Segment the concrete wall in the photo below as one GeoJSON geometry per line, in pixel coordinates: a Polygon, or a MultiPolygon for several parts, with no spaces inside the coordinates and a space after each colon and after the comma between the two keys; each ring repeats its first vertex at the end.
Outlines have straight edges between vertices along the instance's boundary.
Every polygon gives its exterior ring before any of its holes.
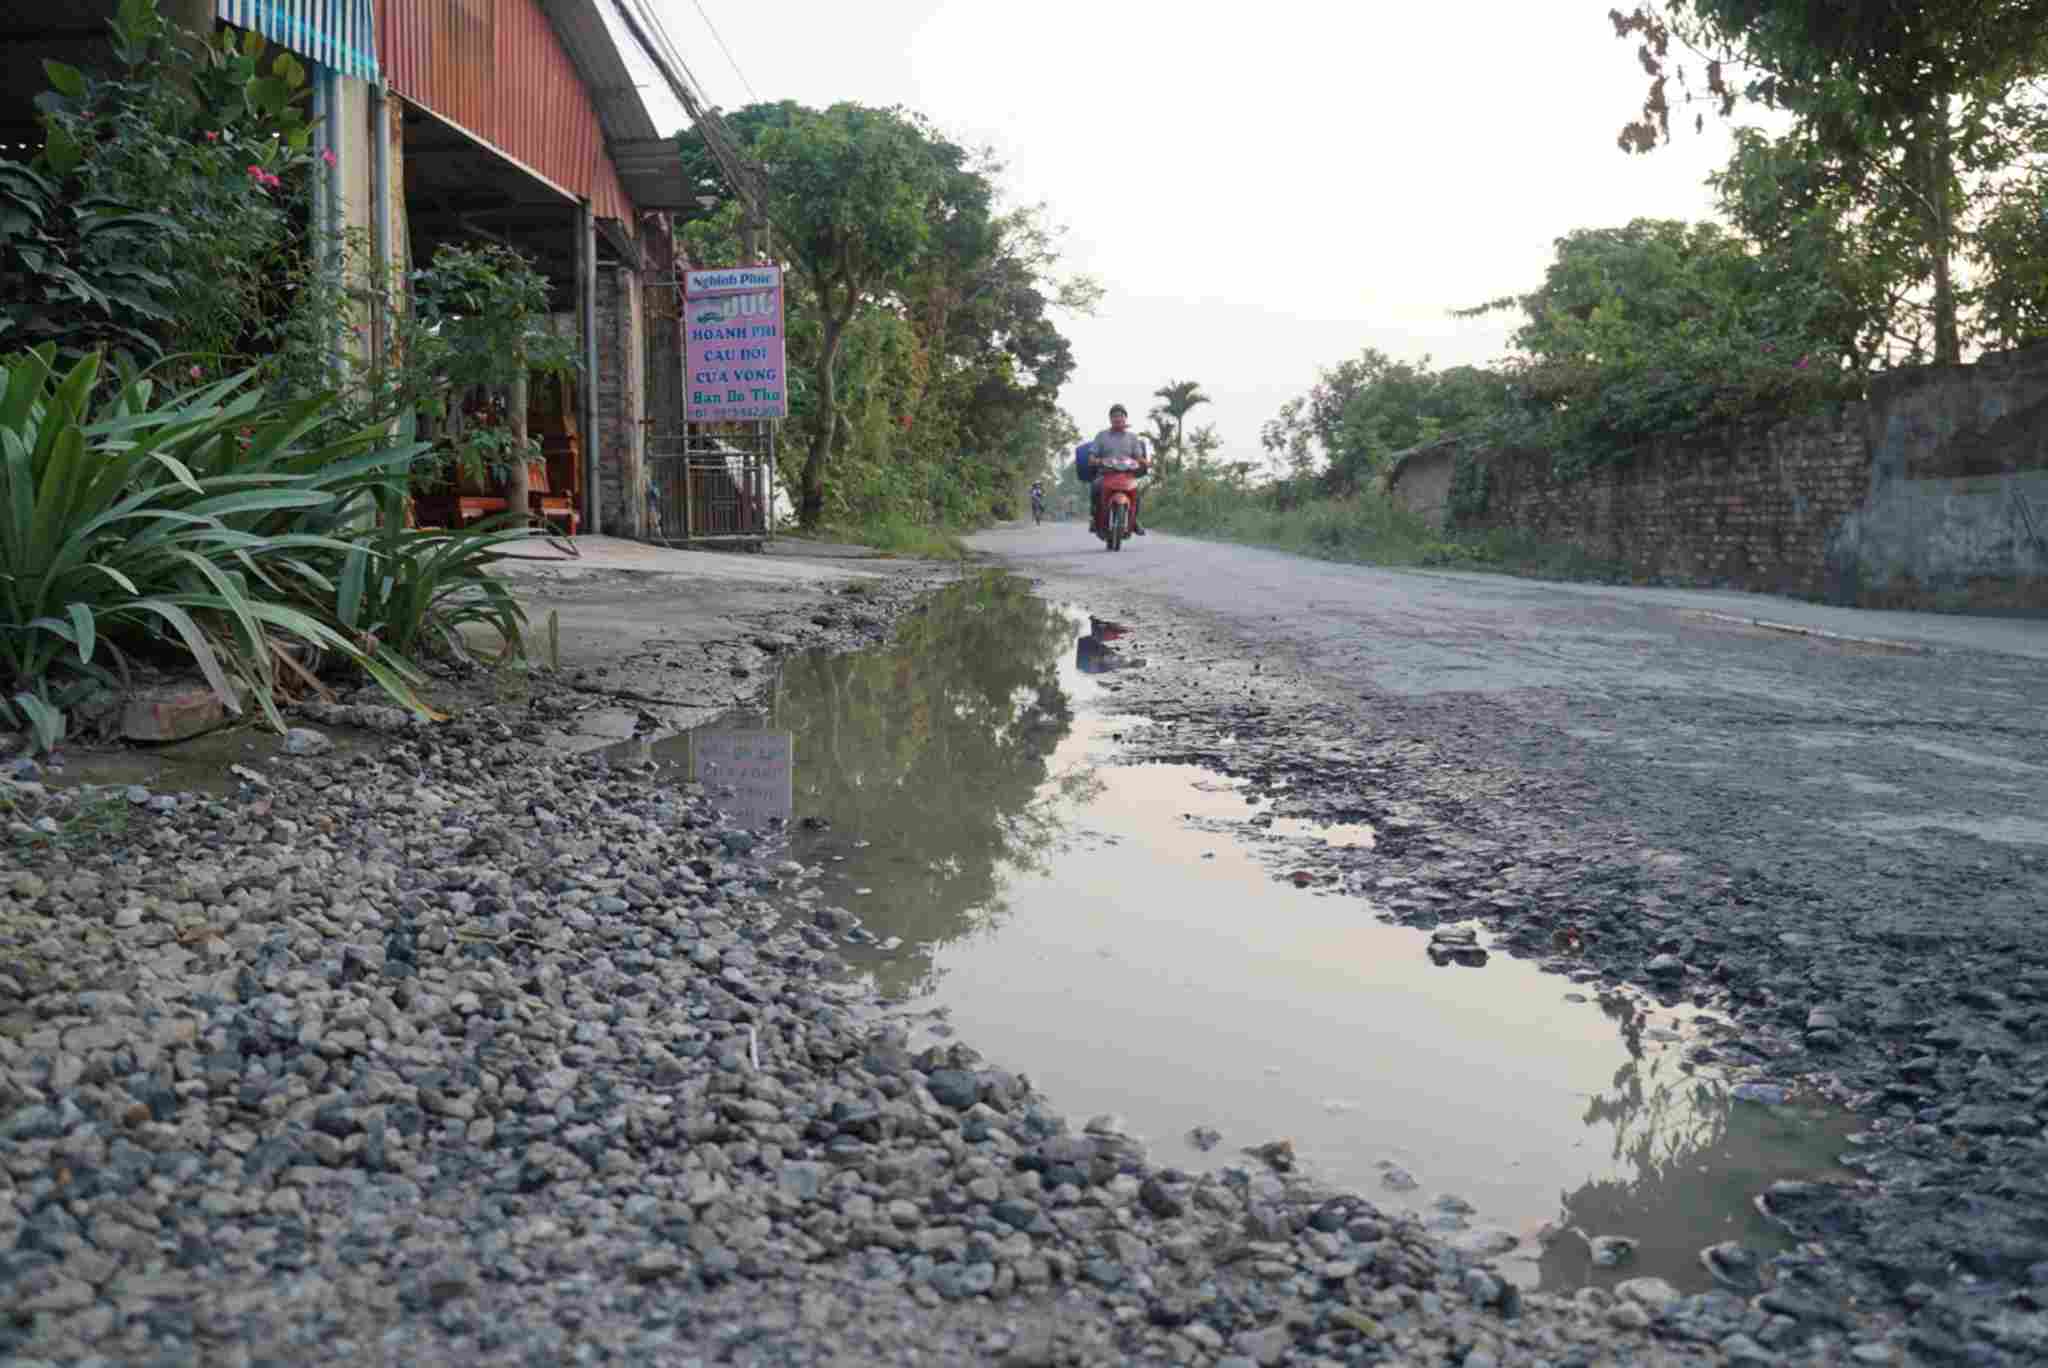
{"type": "MultiPolygon", "coordinates": [[[[1921,368],[1879,378],[1868,401],[1839,406],[1826,414],[1700,441],[1660,441],[1578,479],[1557,479],[1546,453],[1491,450],[1471,455],[1486,471],[1485,510],[1453,515],[1460,527],[1510,527],[1576,546],[1616,564],[1637,580],[1777,592],[1863,606],[2048,614],[2048,343],[1957,367],[1921,368]]],[[[1453,466],[1436,448],[1420,448],[1397,465],[1391,492],[1420,513],[1443,505],[1453,466]]]]}
{"type": "Polygon", "coordinates": [[[1830,548],[1828,598],[1867,605],[2001,612],[2048,612],[2048,345],[1992,356],[1967,366],[1918,369],[1880,378],[1874,386],[1865,419],[1870,481],[1867,498],[1839,525],[1830,548]]]}
{"type": "Polygon", "coordinates": [[[1448,517],[1448,501],[1458,448],[1455,440],[1438,442],[1414,449],[1403,456],[1391,472],[1389,490],[1395,502],[1410,512],[1442,527],[1448,517]]]}

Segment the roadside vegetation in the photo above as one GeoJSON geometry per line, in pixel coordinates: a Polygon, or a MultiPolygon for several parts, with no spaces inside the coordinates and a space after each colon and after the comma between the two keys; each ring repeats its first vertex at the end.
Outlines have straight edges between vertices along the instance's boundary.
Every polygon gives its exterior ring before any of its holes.
{"type": "Polygon", "coordinates": [[[1895,367],[1943,364],[2048,338],[2048,110],[2038,93],[2048,57],[2041,5],[1953,0],[1906,8],[1815,6],[1800,0],[1651,0],[1610,18],[1648,78],[1642,107],[1616,138],[1623,153],[1649,154],[1672,137],[1756,107],[1778,112],[1777,132],[1737,127],[1731,158],[1711,179],[1718,222],[1650,219],[1576,230],[1558,239],[1543,280],[1531,290],[1458,308],[1457,315],[1519,314],[1508,356],[1488,366],[1435,367],[1368,348],[1325,369],[1262,428],[1260,462],[1227,463],[1212,432],[1181,433],[1187,410],[1154,409],[1154,443],[1170,455],[1149,512],[1155,526],[1386,563],[1470,563],[1569,569],[1578,558],[1489,530],[1488,484],[1474,453],[1513,449],[1569,480],[1626,460],[1646,444],[1771,422],[1863,396],[1872,377],[1895,367]],[[1388,504],[1384,482],[1400,452],[1442,438],[1457,442],[1447,532],[1433,533],[1388,504]]]}
{"type": "MultiPolygon", "coordinates": [[[[1060,318],[1092,311],[1101,293],[1099,285],[1060,266],[1061,233],[1042,206],[1000,207],[1002,167],[988,151],[959,146],[914,112],[844,103],[819,110],[786,101],[748,105],[723,117],[742,153],[763,169],[768,253],[788,270],[789,418],[778,470],[805,528],[904,552],[954,546],[950,533],[1028,513],[1028,484],[1055,452],[1080,440],[1056,401],[1075,364],[1060,318]]],[[[711,206],[682,229],[692,261],[735,262],[742,252],[743,207],[697,132],[677,135],[686,172],[711,206]]]]}
{"type": "Polygon", "coordinates": [[[350,680],[372,683],[418,713],[429,662],[462,653],[459,627],[488,621],[515,654],[523,650],[523,613],[489,568],[515,527],[446,531],[410,525],[411,493],[484,465],[525,467],[506,430],[473,421],[438,442],[424,436],[435,421],[525,378],[573,364],[537,326],[546,283],[513,253],[484,245],[445,252],[405,288],[375,279],[356,246],[314,232],[308,207],[319,162],[312,149],[305,70],[255,37],[188,49],[149,0],[124,0],[113,25],[114,69],[99,73],[48,63],[43,146],[30,160],[0,160],[0,722],[26,731],[44,751],[117,714],[123,696],[162,675],[197,675],[236,713],[253,711],[281,728],[280,702],[350,680]],[[380,323],[391,341],[373,362],[366,337],[380,323]]]}

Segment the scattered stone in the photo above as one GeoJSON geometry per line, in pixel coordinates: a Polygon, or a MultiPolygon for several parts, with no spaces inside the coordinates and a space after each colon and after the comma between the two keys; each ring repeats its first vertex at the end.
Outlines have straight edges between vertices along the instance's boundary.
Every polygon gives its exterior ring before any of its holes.
{"type": "Polygon", "coordinates": [[[1633,1258],[1638,1242],[1632,1238],[1619,1236],[1599,1236],[1588,1241],[1593,1265],[1600,1267],[1617,1267],[1633,1258]]]}
{"type": "Polygon", "coordinates": [[[282,749],[286,754],[299,757],[313,757],[325,755],[334,750],[334,741],[324,733],[308,728],[293,727],[287,730],[282,740],[282,749]]]}

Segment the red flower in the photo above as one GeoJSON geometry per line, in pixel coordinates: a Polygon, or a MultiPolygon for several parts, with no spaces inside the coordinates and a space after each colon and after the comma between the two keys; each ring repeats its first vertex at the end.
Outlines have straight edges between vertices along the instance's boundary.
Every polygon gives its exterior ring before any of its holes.
{"type": "Polygon", "coordinates": [[[205,139],[209,142],[218,142],[221,136],[219,132],[210,130],[204,133],[205,139]]]}

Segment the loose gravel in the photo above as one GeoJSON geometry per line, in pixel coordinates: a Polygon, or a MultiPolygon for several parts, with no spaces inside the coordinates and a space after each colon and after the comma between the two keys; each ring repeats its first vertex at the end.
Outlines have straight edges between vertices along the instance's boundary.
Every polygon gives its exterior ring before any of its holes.
{"type": "Polygon", "coordinates": [[[0,786],[8,853],[0,877],[0,1361],[28,1364],[1132,1363],[1721,1364],[1836,1356],[1849,1346],[1796,1305],[1727,1291],[1686,1298],[1652,1277],[1565,1298],[1522,1293],[1403,1216],[1315,1183],[1275,1144],[1201,1177],[1154,1165],[1114,1116],[1078,1119],[963,1043],[912,1053],[901,1030],[839,972],[839,950],[866,934],[775,833],[733,830],[703,790],[528,743],[534,699],[340,754],[304,737],[219,796],[50,787],[32,762],[12,761],[0,786]]]}

